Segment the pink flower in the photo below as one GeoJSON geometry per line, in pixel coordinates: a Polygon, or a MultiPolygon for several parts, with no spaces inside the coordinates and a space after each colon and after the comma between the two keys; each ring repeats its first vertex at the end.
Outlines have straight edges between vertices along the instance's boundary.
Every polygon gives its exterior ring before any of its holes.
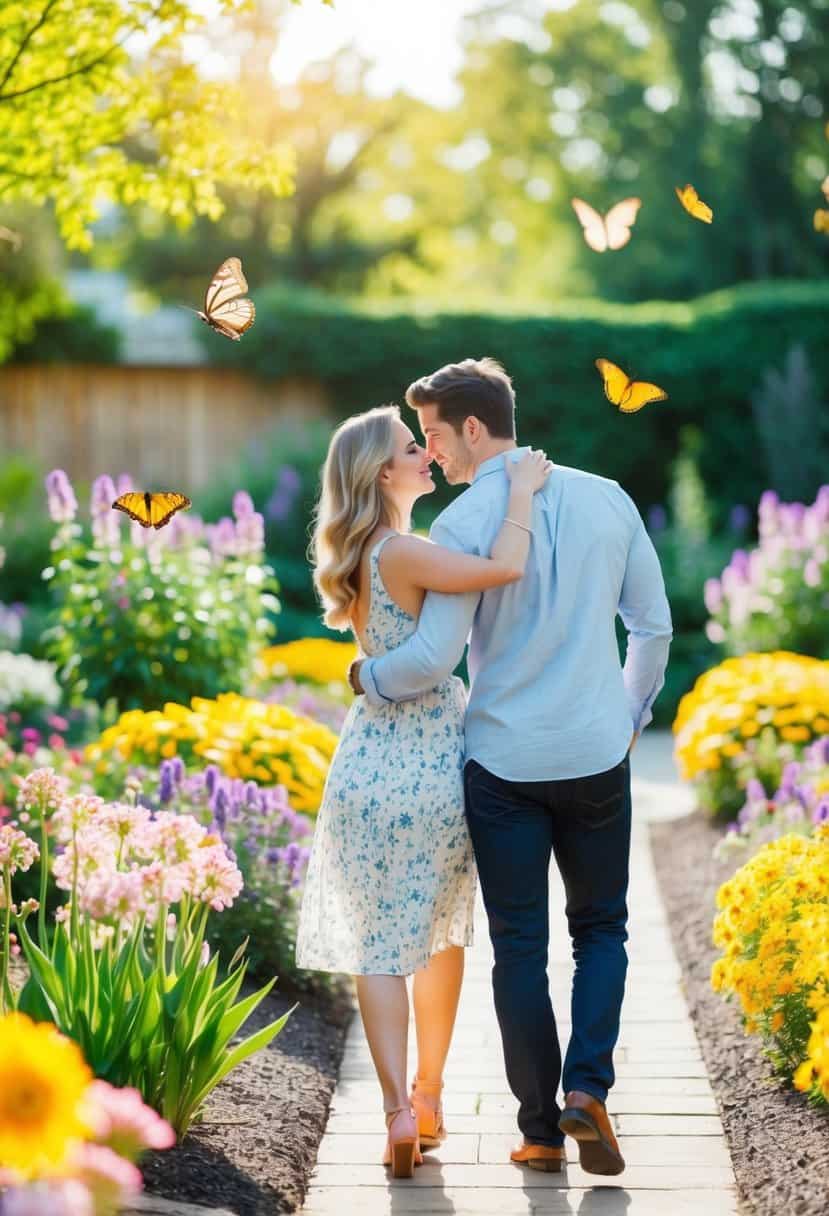
{"type": "Polygon", "coordinates": [[[93,1195],[95,1216],[113,1216],[126,1204],[130,1197],[139,1193],[143,1187],[141,1173],[134,1164],[120,1157],[109,1148],[95,1144],[84,1143],[80,1145],[72,1155],[72,1171],[93,1195]]]}
{"type": "Polygon", "coordinates": [[[17,800],[18,808],[28,810],[38,809],[42,817],[48,812],[57,810],[64,795],[67,783],[65,778],[57,776],[51,767],[37,768],[23,780],[18,791],[17,800]]]}
{"type": "Polygon", "coordinates": [[[11,875],[19,870],[23,872],[27,871],[39,856],[39,850],[34,841],[29,838],[27,834],[5,823],[0,828],[0,868],[9,867],[11,875]]]}
{"type": "Polygon", "coordinates": [[[40,1182],[20,1187],[13,1187],[4,1194],[2,1202],[2,1216],[97,1216],[92,1195],[83,1183],[74,1179],[64,1179],[50,1182],[40,1182]]]}
{"type": "Polygon", "coordinates": [[[85,1095],[92,1108],[96,1140],[103,1146],[131,1161],[135,1161],[144,1150],[151,1149],[161,1150],[172,1146],[176,1139],[173,1128],[152,1109],[144,1103],[138,1090],[134,1088],[119,1089],[103,1081],[95,1080],[85,1095]]]}
{"type": "Polygon", "coordinates": [[[52,749],[57,751],[65,749],[65,741],[62,736],[56,733],[52,733],[48,738],[48,746],[52,749]]]}

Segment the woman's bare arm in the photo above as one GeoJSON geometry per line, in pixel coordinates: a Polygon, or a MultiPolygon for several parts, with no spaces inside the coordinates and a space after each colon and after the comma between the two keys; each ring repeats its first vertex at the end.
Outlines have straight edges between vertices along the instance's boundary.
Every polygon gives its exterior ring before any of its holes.
{"type": "Polygon", "coordinates": [[[542,452],[529,452],[517,462],[507,462],[510,492],[505,519],[495,540],[489,558],[463,554],[413,535],[397,536],[384,547],[381,562],[387,576],[406,580],[409,584],[420,589],[451,593],[485,590],[517,581],[523,576],[529,549],[533,494],[544,484],[552,466],[542,452]]]}

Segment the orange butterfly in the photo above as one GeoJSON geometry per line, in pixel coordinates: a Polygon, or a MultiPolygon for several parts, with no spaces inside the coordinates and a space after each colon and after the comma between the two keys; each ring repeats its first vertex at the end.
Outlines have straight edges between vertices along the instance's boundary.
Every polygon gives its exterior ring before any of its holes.
{"type": "Polygon", "coordinates": [[[255,317],[255,306],[249,298],[242,298],[249,288],[243,273],[240,258],[232,257],[225,260],[216,271],[207,289],[205,296],[204,311],[198,311],[198,316],[207,324],[218,332],[233,340],[238,340],[253,325],[255,317]]]}
{"type": "Polygon", "coordinates": [[[691,216],[704,222],[711,224],[713,217],[713,211],[708,205],[701,201],[695,188],[688,183],[684,188],[675,187],[676,194],[682,206],[691,216]]]}
{"type": "Polygon", "coordinates": [[[574,197],[571,203],[583,228],[584,239],[590,248],[597,252],[621,249],[631,238],[631,228],[635,221],[642,200],[632,197],[624,200],[610,209],[604,218],[594,208],[582,200],[574,197]]]}
{"type": "Polygon", "coordinates": [[[605,393],[609,401],[617,407],[621,412],[628,413],[636,412],[649,403],[668,399],[668,394],[655,384],[636,380],[631,380],[623,370],[609,360],[601,358],[594,361],[603,379],[605,393]]]}
{"type": "Polygon", "coordinates": [[[157,530],[164,526],[177,511],[191,507],[191,500],[185,495],[175,492],[128,492],[116,498],[111,507],[122,511],[145,528],[153,527],[157,530]]]}

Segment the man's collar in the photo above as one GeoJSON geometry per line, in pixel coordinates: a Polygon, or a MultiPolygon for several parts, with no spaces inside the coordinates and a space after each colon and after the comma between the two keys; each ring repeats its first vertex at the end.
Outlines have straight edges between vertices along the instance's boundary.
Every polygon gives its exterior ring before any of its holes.
{"type": "MultiPolygon", "coordinates": [[[[481,478],[493,473],[504,466],[506,456],[510,454],[513,450],[506,452],[502,452],[495,455],[482,462],[478,467],[472,480],[472,485],[481,478]]],[[[519,447],[514,450],[518,453],[524,453],[530,449],[527,447],[519,447]]]]}

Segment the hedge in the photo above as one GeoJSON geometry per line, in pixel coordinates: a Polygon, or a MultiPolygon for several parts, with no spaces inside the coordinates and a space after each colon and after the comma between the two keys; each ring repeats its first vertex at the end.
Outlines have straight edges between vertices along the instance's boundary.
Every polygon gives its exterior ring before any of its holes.
{"type": "Polygon", "coordinates": [[[405,387],[413,379],[459,357],[490,355],[500,359],[513,377],[517,395],[520,439],[545,447],[558,463],[587,468],[619,480],[642,506],[665,501],[672,461],[678,451],[681,427],[692,423],[701,430],[700,471],[711,495],[723,509],[735,502],[754,504],[770,480],[752,416],[751,398],[769,367],[781,368],[792,344],[803,343],[822,394],[829,400],[828,284],[776,281],[725,290],[685,303],[608,304],[592,301],[553,306],[546,315],[415,311],[401,312],[281,289],[266,289],[256,296],[256,326],[238,343],[220,342],[205,330],[202,336],[212,361],[244,368],[267,378],[307,374],[324,382],[341,416],[390,400],[402,401],[405,387]],[[594,359],[608,357],[634,376],[655,381],[667,389],[669,400],[623,416],[606,401],[594,359]]]}

